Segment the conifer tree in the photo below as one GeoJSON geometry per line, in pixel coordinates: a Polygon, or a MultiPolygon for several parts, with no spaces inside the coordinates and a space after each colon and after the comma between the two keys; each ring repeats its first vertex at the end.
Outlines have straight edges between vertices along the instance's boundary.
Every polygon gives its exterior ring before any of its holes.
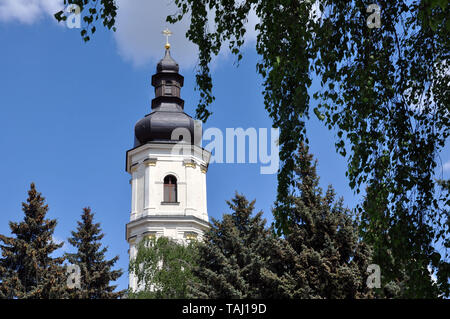
{"type": "Polygon", "coordinates": [[[21,299],[39,299],[60,298],[64,297],[66,281],[65,269],[61,266],[64,261],[64,257],[54,258],[50,255],[62,247],[63,243],[57,244],[53,242],[53,233],[58,221],[51,219],[45,219],[49,207],[45,203],[45,199],[37,190],[33,182],[28,192],[29,196],[26,203],[22,203],[22,208],[25,216],[22,222],[10,222],[9,224],[13,237],[0,236],[2,256],[0,260],[0,298],[21,299]]]}
{"type": "Polygon", "coordinates": [[[199,278],[199,282],[193,286],[193,296],[203,298],[369,298],[373,295],[366,285],[367,269],[370,262],[371,250],[358,237],[358,226],[352,218],[348,209],[344,208],[342,199],[336,202],[334,190],[330,186],[324,196],[318,184],[319,179],[316,173],[316,167],[306,147],[303,147],[296,158],[297,163],[288,206],[276,205],[275,209],[284,209],[288,218],[289,232],[285,234],[285,238],[275,236],[272,228],[267,229],[261,212],[252,217],[254,201],[250,205],[244,196],[238,195],[228,203],[233,212],[224,216],[221,222],[214,220],[211,228],[205,235],[205,241],[199,245],[199,256],[194,273],[199,278]]]}
{"type": "Polygon", "coordinates": [[[89,207],[83,209],[82,220],[77,222],[78,226],[76,231],[72,231],[72,237],[68,239],[69,243],[77,249],[77,253],[67,253],[66,256],[69,262],[80,267],[81,276],[80,283],[80,289],[76,288],[70,290],[70,298],[83,299],[114,299],[122,297],[125,291],[114,292],[116,285],[110,285],[110,282],[118,279],[123,274],[122,270],[112,270],[112,268],[119,258],[118,255],[110,260],[105,260],[106,247],[101,248],[101,240],[105,235],[101,232],[100,223],[93,223],[94,215],[89,207]]]}
{"type": "Polygon", "coordinates": [[[268,242],[274,239],[271,232],[265,228],[265,221],[262,217],[262,211],[252,217],[255,201],[249,203],[243,195],[236,194],[232,200],[226,202],[232,210],[232,214],[224,214],[222,222],[213,219],[211,229],[205,234],[203,243],[198,243],[199,255],[194,272],[199,281],[193,285],[192,296],[202,298],[260,298],[267,297],[261,283],[261,270],[269,260],[267,252],[268,242]]]}
{"type": "Polygon", "coordinates": [[[273,273],[266,277],[272,281],[284,283],[284,289],[292,298],[367,298],[373,295],[366,285],[367,275],[367,269],[371,259],[371,249],[360,240],[357,222],[352,217],[350,211],[344,207],[342,198],[336,201],[334,189],[330,185],[323,196],[316,170],[317,161],[313,163],[313,156],[308,153],[308,148],[302,144],[295,159],[297,164],[292,182],[292,187],[287,206],[277,204],[275,209],[284,209],[288,218],[288,232],[284,235],[288,244],[287,248],[274,250],[281,257],[285,256],[285,271],[280,274],[273,273]]]}

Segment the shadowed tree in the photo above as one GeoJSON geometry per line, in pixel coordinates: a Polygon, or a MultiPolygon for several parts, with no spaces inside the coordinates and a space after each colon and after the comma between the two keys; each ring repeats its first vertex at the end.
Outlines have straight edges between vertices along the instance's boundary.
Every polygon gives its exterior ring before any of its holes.
{"type": "Polygon", "coordinates": [[[9,224],[13,237],[0,236],[2,257],[0,259],[0,297],[5,298],[34,299],[65,298],[66,280],[65,270],[62,266],[64,258],[55,258],[51,256],[56,250],[62,247],[64,243],[56,244],[53,240],[53,233],[57,224],[57,220],[45,218],[49,208],[45,203],[45,198],[37,191],[34,183],[32,183],[28,194],[27,202],[22,204],[22,208],[25,215],[22,223],[10,222],[9,224]]]}
{"type": "Polygon", "coordinates": [[[282,264],[278,266],[278,273],[283,276],[276,276],[276,272],[267,277],[275,281],[286,282],[282,277],[293,278],[292,282],[287,286],[291,296],[298,298],[324,298],[328,299],[359,298],[371,298],[374,294],[366,287],[367,268],[371,260],[371,249],[360,239],[357,221],[353,219],[350,211],[344,207],[342,198],[336,201],[334,189],[330,185],[324,195],[319,185],[319,179],[316,172],[316,162],[313,164],[313,156],[308,153],[308,148],[302,144],[295,159],[297,163],[294,173],[293,185],[288,200],[289,205],[286,207],[288,219],[288,233],[285,237],[288,249],[276,249],[278,257],[272,257],[272,260],[284,260],[282,264]]]}
{"type": "Polygon", "coordinates": [[[308,154],[305,147],[298,157],[301,164],[297,167],[289,212],[289,234],[284,238],[277,237],[271,228],[267,229],[261,212],[252,217],[254,202],[250,203],[241,195],[237,194],[228,204],[233,212],[224,216],[221,222],[214,220],[211,228],[205,235],[204,242],[199,244],[199,254],[194,273],[199,280],[193,287],[192,296],[204,298],[366,298],[374,296],[366,286],[367,270],[371,257],[371,250],[361,240],[358,234],[358,226],[351,216],[349,210],[343,207],[343,200],[335,201],[335,195],[332,188],[323,196],[319,187],[315,167],[311,162],[312,156],[308,154]]]}
{"type": "Polygon", "coordinates": [[[115,292],[117,285],[111,285],[111,282],[116,280],[123,274],[122,270],[111,270],[119,257],[117,256],[108,261],[105,256],[107,248],[101,248],[101,240],[105,235],[101,232],[100,223],[93,223],[94,215],[89,208],[84,208],[76,231],[72,231],[72,237],[68,239],[68,242],[77,249],[77,253],[66,253],[66,257],[69,262],[80,267],[81,274],[80,281],[80,289],[75,288],[69,290],[70,293],[69,298],[83,299],[114,299],[122,297],[125,292],[121,291],[115,292]]]}
{"type": "Polygon", "coordinates": [[[267,253],[268,241],[275,240],[270,230],[264,228],[265,223],[261,212],[252,217],[255,201],[249,203],[244,196],[237,194],[232,200],[227,202],[233,213],[223,215],[222,221],[212,220],[211,229],[204,236],[204,241],[198,244],[199,253],[194,273],[199,281],[193,285],[192,296],[200,298],[262,298],[267,296],[262,283],[261,270],[270,259],[267,253]]]}

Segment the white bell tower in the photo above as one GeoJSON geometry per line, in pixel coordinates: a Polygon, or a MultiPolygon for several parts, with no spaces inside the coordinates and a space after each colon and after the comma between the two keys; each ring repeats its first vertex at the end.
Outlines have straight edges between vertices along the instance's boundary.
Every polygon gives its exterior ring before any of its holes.
{"type": "MultiPolygon", "coordinates": [[[[131,176],[131,190],[132,198],[130,221],[126,226],[126,239],[130,246],[129,253],[131,259],[135,256],[137,244],[142,238],[165,236],[181,242],[186,242],[191,239],[202,240],[203,232],[209,228],[207,208],[206,185],[206,175],[211,153],[201,148],[201,125],[184,112],[184,102],[180,96],[180,90],[183,85],[184,78],[178,72],[180,68],[170,55],[170,46],[167,42],[165,57],[157,64],[157,72],[152,78],[152,84],[155,88],[155,97],[152,101],[152,112],[136,123],[135,130],[135,143],[134,148],[126,152],[126,170],[131,176]]],[[[133,289],[137,288],[136,279],[130,276],[128,285],[133,289]]]]}

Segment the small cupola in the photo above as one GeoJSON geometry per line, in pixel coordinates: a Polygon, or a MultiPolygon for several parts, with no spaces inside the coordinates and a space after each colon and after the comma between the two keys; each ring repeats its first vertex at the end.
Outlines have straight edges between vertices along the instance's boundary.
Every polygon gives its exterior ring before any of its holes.
{"type": "Polygon", "coordinates": [[[179,137],[172,137],[172,131],[178,128],[184,128],[188,130],[191,135],[191,141],[184,141],[193,144],[194,140],[194,119],[184,112],[184,101],[181,97],[181,89],[184,84],[184,77],[179,74],[179,64],[171,57],[170,50],[170,45],[166,42],[165,51],[165,56],[161,59],[157,65],[156,72],[152,77],[152,85],[155,89],[155,96],[151,104],[152,112],[136,123],[135,128],[135,147],[154,141],[161,141],[172,142],[179,141],[179,137]]]}

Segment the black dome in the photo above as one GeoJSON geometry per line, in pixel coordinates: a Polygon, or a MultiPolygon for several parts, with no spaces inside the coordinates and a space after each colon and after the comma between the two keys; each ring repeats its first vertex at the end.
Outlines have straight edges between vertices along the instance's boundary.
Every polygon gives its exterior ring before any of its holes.
{"type": "Polygon", "coordinates": [[[136,136],[135,147],[153,141],[180,141],[179,134],[172,136],[173,131],[178,128],[188,129],[191,139],[188,143],[193,144],[194,132],[194,120],[188,115],[182,111],[169,111],[166,106],[164,109],[161,108],[152,112],[136,123],[135,128],[135,138],[136,136]]]}
{"type": "Polygon", "coordinates": [[[179,66],[177,62],[170,56],[170,50],[166,49],[165,57],[162,59],[160,61],[157,65],[157,73],[164,72],[171,72],[178,73],[179,71],[179,66]]]}
{"type": "MultiPolygon", "coordinates": [[[[170,51],[166,49],[165,57],[157,64],[157,72],[152,78],[152,84],[155,88],[156,97],[152,101],[152,107],[153,111],[137,122],[135,126],[135,147],[154,141],[163,141],[167,142],[180,140],[180,134],[172,136],[173,131],[178,128],[185,129],[190,133],[190,141],[184,141],[194,145],[194,119],[183,111],[184,103],[180,96],[180,90],[183,85],[183,77],[178,73],[179,66],[170,55],[170,51]]],[[[181,134],[185,130],[180,130],[181,134]]]]}

